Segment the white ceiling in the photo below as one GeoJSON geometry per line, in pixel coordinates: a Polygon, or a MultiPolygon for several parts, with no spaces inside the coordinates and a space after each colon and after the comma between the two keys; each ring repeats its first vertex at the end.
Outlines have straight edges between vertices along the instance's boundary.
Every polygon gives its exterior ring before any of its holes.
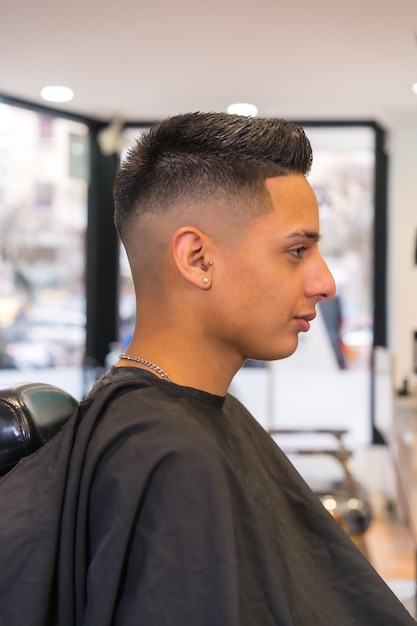
{"type": "Polygon", "coordinates": [[[213,0],[203,3],[196,0],[73,0],[67,3],[51,0],[36,3],[32,0],[2,1],[0,25],[0,93],[41,103],[39,92],[46,84],[65,84],[75,89],[75,100],[59,107],[75,113],[106,119],[118,116],[130,120],[153,120],[180,112],[224,110],[230,102],[248,101],[258,105],[260,115],[286,117],[296,120],[331,119],[357,119],[374,120],[390,128],[400,116],[417,115],[417,97],[411,91],[411,84],[417,81],[417,0],[290,0],[213,0]]]}

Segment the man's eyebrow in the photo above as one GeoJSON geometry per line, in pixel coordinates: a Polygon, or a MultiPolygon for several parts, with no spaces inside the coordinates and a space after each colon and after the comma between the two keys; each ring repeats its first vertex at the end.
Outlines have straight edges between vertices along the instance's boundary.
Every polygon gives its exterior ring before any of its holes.
{"type": "Polygon", "coordinates": [[[311,231],[299,230],[288,234],[285,238],[290,239],[300,239],[304,238],[317,242],[319,241],[321,237],[319,233],[315,231],[311,231]]]}

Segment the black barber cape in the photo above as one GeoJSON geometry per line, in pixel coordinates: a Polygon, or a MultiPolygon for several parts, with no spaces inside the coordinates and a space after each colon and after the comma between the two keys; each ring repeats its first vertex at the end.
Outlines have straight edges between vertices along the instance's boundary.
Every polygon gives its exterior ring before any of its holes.
{"type": "Polygon", "coordinates": [[[348,626],[416,625],[413,619],[299,476],[280,449],[238,401],[229,395],[225,398],[168,383],[136,368],[114,368],[74,415],[56,438],[11,471],[0,485],[0,626],[348,626]]]}

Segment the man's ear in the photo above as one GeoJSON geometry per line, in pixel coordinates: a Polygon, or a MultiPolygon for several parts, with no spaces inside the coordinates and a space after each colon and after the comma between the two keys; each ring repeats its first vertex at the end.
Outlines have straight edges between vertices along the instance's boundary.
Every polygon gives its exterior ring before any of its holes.
{"type": "Polygon", "coordinates": [[[199,288],[206,289],[211,286],[211,268],[212,264],[209,251],[211,247],[209,236],[197,228],[192,226],[185,226],[177,230],[172,237],[171,243],[173,258],[178,270],[185,279],[199,288]]]}

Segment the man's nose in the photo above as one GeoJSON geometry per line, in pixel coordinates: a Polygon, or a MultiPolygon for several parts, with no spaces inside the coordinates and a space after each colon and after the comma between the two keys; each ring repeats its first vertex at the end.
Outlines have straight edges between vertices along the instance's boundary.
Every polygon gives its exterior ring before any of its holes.
{"type": "Polygon", "coordinates": [[[333,276],[324,259],[320,256],[316,267],[309,286],[307,295],[310,297],[315,297],[319,301],[323,300],[328,301],[334,298],[336,291],[336,285],[333,276]]]}

